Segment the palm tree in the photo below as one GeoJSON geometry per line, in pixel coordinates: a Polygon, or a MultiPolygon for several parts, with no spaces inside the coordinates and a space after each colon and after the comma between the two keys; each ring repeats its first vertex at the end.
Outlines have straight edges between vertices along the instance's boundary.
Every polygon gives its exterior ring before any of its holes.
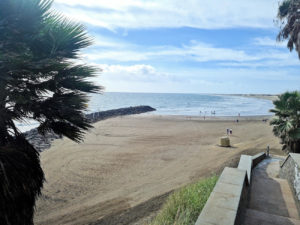
{"type": "Polygon", "coordinates": [[[40,194],[44,179],[44,175],[40,166],[39,153],[25,138],[15,125],[15,121],[22,122],[29,119],[39,122],[38,131],[43,134],[52,131],[59,135],[63,135],[77,142],[82,140],[85,131],[91,127],[90,123],[84,116],[88,100],[86,93],[100,92],[101,87],[95,85],[88,80],[96,75],[96,68],[75,62],[81,49],[90,45],[91,41],[82,25],[69,21],[59,14],[51,11],[52,0],[0,0],[0,7],[0,225],[28,225],[33,224],[33,214],[36,197],[40,194]]]}
{"type": "Polygon", "coordinates": [[[277,16],[279,20],[280,24],[280,31],[277,37],[277,40],[280,41],[287,39],[288,39],[288,43],[287,46],[290,50],[291,52],[295,47],[295,49],[298,53],[299,58],[300,60],[300,0],[285,0],[281,2],[281,3],[278,10],[278,14],[277,16]]]}
{"type": "Polygon", "coordinates": [[[280,138],[283,145],[283,150],[295,152],[300,152],[300,93],[296,91],[292,92],[287,92],[279,96],[279,99],[274,101],[275,109],[269,110],[274,113],[275,113],[275,117],[271,120],[270,124],[274,126],[273,131],[274,135],[280,138]]]}

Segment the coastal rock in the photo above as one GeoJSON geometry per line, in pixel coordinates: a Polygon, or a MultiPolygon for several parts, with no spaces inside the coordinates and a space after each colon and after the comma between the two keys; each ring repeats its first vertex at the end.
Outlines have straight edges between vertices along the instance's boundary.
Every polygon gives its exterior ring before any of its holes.
{"type": "Polygon", "coordinates": [[[115,109],[111,110],[103,111],[87,114],[86,113],[86,118],[87,118],[92,121],[90,122],[95,122],[109,118],[120,116],[145,113],[148,112],[157,110],[149,106],[137,106],[135,107],[131,107],[115,109]]]}
{"type": "Polygon", "coordinates": [[[46,149],[50,148],[51,144],[51,140],[52,141],[59,138],[61,137],[53,132],[49,132],[44,135],[46,136],[39,134],[36,128],[24,133],[25,136],[28,141],[40,152],[41,152],[46,149]]]}
{"type": "MultiPolygon", "coordinates": [[[[154,111],[157,110],[149,106],[137,106],[135,107],[130,107],[111,110],[103,111],[87,114],[85,115],[87,119],[88,119],[93,123],[106,119],[119,116],[138,114],[154,111]]],[[[24,134],[27,140],[40,152],[41,152],[51,147],[51,143],[53,140],[63,138],[53,132],[49,132],[44,135],[39,134],[36,128],[35,128],[28,131],[24,133],[24,134]]]]}

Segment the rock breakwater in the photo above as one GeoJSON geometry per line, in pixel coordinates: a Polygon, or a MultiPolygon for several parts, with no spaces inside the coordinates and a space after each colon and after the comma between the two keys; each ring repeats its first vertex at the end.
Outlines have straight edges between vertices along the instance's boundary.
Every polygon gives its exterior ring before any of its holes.
{"type": "MultiPolygon", "coordinates": [[[[137,106],[135,107],[130,107],[103,111],[87,114],[86,113],[86,118],[87,118],[93,123],[106,119],[119,116],[131,115],[135,114],[139,114],[149,112],[157,110],[149,106],[137,106]]],[[[53,140],[61,138],[60,136],[52,132],[48,132],[45,136],[39,134],[36,128],[35,128],[28,131],[24,133],[24,134],[27,140],[40,152],[41,152],[51,147],[51,143],[53,140]]]]}
{"type": "Polygon", "coordinates": [[[87,114],[86,117],[87,118],[92,122],[94,123],[95,122],[109,118],[120,116],[130,115],[135,114],[139,114],[152,111],[153,111],[157,110],[149,106],[137,106],[135,107],[131,107],[116,109],[111,110],[103,111],[87,114]]]}

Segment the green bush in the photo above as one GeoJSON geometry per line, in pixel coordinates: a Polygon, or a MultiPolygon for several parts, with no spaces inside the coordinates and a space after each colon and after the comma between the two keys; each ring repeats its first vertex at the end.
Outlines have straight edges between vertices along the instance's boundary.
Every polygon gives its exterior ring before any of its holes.
{"type": "Polygon", "coordinates": [[[194,184],[189,185],[178,190],[169,196],[166,202],[159,213],[149,225],[190,225],[195,223],[208,198],[214,187],[218,179],[217,175],[206,179],[201,180],[194,184]]]}

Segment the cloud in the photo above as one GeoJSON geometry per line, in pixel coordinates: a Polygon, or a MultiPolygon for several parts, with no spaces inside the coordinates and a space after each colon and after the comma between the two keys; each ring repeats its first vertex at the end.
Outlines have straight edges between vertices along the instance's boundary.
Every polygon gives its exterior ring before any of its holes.
{"type": "Polygon", "coordinates": [[[269,37],[259,37],[255,38],[253,43],[256,45],[261,46],[266,46],[273,47],[282,48],[287,46],[287,42],[286,41],[282,42],[278,42],[274,39],[272,39],[269,37]]]}
{"type": "Polygon", "coordinates": [[[211,84],[215,82],[221,81],[230,78],[229,80],[242,80],[246,78],[248,79],[261,80],[281,80],[283,75],[286,80],[300,79],[300,78],[297,74],[297,70],[290,70],[280,69],[276,71],[270,69],[258,70],[255,68],[246,69],[244,68],[193,68],[189,70],[183,70],[181,69],[175,72],[167,72],[161,69],[158,69],[151,65],[147,64],[136,64],[127,66],[116,64],[93,64],[102,69],[102,73],[97,79],[102,78],[110,80],[117,80],[125,82],[136,81],[153,82],[151,81],[166,82],[188,82],[192,83],[201,81],[202,83],[205,81],[211,84]]]}
{"type": "Polygon", "coordinates": [[[117,49],[128,48],[130,45],[128,43],[124,43],[120,40],[114,40],[110,38],[108,38],[98,34],[94,34],[96,35],[93,35],[93,45],[90,47],[88,48],[116,48],[114,49],[119,48],[117,49]]]}
{"type": "Polygon", "coordinates": [[[110,65],[108,64],[94,64],[94,66],[101,68],[102,72],[101,77],[105,77],[105,79],[114,80],[118,80],[131,81],[135,80],[136,81],[141,81],[150,82],[156,80],[162,80],[171,78],[172,79],[168,73],[164,72],[160,72],[156,70],[153,66],[145,64],[138,64],[127,66],[115,64],[110,65]]]}
{"type": "Polygon", "coordinates": [[[275,71],[271,68],[269,69],[259,70],[254,68],[248,69],[234,68],[202,68],[187,70],[179,70],[175,72],[167,72],[148,64],[136,64],[127,66],[116,64],[99,64],[98,66],[102,68],[104,72],[94,80],[101,85],[105,86],[107,91],[153,92],[200,93],[278,93],[286,91],[288,86],[289,90],[297,89],[300,78],[298,75],[298,70],[288,71],[283,68],[275,71]],[[281,80],[283,76],[285,79],[281,80]]]}
{"type": "Polygon", "coordinates": [[[270,68],[274,68],[294,66],[299,66],[300,64],[299,60],[298,60],[297,56],[292,56],[281,59],[270,59],[262,61],[250,62],[238,62],[240,63],[234,62],[223,62],[218,64],[219,66],[234,67],[254,68],[263,68],[267,67],[270,68]]]}
{"type": "Polygon", "coordinates": [[[274,28],[273,19],[276,15],[278,6],[278,0],[256,0],[248,1],[226,0],[222,1],[216,0],[184,0],[155,0],[151,1],[133,0],[109,0],[111,1],[103,0],[55,0],[55,6],[66,15],[76,20],[92,25],[114,30],[118,28],[132,29],[147,28],[167,28],[190,27],[208,29],[219,29],[240,27],[263,28],[274,28]]]}
{"type": "Polygon", "coordinates": [[[246,61],[257,60],[261,58],[260,56],[250,55],[241,50],[237,50],[226,48],[218,48],[208,44],[192,41],[190,44],[179,47],[169,46],[158,46],[150,48],[146,50],[142,46],[138,47],[136,45],[137,50],[132,50],[132,48],[117,49],[107,50],[97,51],[99,50],[93,50],[83,55],[87,60],[92,61],[110,60],[113,61],[126,62],[143,61],[157,59],[162,59],[167,57],[169,60],[172,59],[179,61],[190,60],[199,62],[218,61],[239,61],[237,62],[246,61]]]}
{"type": "Polygon", "coordinates": [[[262,39],[256,38],[257,44],[267,46],[267,49],[258,47],[256,46],[252,48],[250,53],[242,49],[236,49],[221,47],[216,47],[212,45],[194,40],[187,44],[178,47],[174,46],[161,46],[147,47],[135,45],[126,45],[125,43],[120,47],[114,47],[102,50],[103,49],[91,49],[83,54],[83,58],[87,61],[98,63],[104,61],[124,63],[141,62],[147,63],[149,61],[156,61],[181,62],[189,62],[211,63],[215,65],[224,66],[258,67],[283,66],[299,65],[298,58],[284,49],[280,48],[282,47],[277,48],[272,45],[271,39],[263,38],[262,39]]]}

